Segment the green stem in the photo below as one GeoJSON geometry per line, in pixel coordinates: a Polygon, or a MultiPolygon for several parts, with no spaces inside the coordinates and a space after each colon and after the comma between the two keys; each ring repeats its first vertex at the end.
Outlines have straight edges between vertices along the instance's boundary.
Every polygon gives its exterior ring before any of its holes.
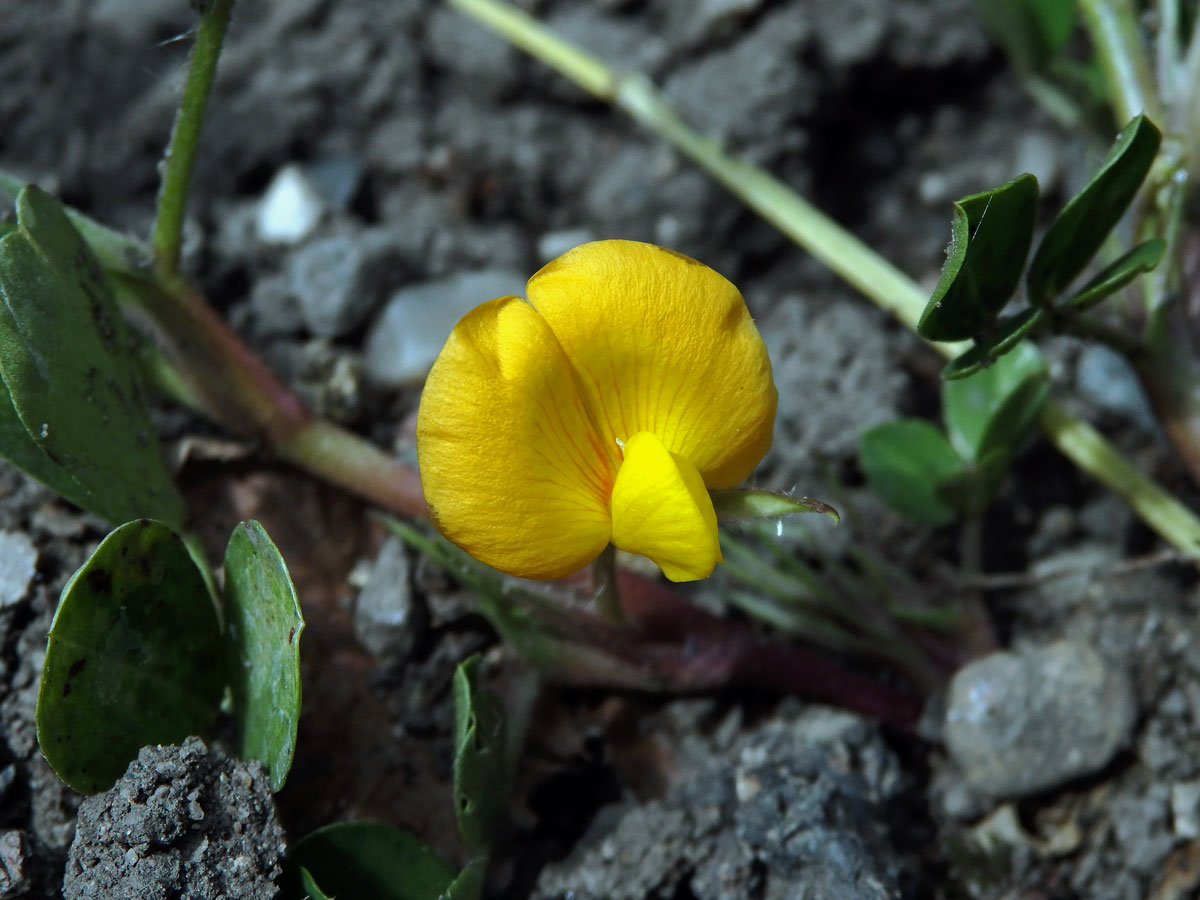
{"type": "Polygon", "coordinates": [[[159,349],[149,361],[160,386],[185,404],[236,433],[261,441],[276,455],[377,504],[407,516],[423,516],[426,510],[418,473],[359,436],[313,416],[298,399],[228,327],[188,282],[181,278],[152,278],[108,270],[126,318],[159,349]]]}
{"type": "Polygon", "coordinates": [[[161,273],[172,274],[178,271],[183,225],[189,185],[203,121],[223,40],[230,18],[234,0],[210,0],[202,15],[190,57],[187,79],[163,166],[163,174],[152,238],[155,266],[161,273]]]}
{"type": "Polygon", "coordinates": [[[1138,28],[1137,13],[1130,0],[1077,0],[1082,19],[1109,85],[1110,103],[1118,123],[1122,125],[1143,112],[1156,121],[1161,121],[1157,95],[1153,85],[1150,66],[1138,28]]]}
{"type": "Polygon", "coordinates": [[[616,551],[612,544],[608,544],[598,557],[589,566],[592,578],[593,600],[597,614],[604,620],[617,624],[623,623],[624,619],[620,598],[616,564],[616,551]]]}
{"type": "MultiPolygon", "coordinates": [[[[497,0],[448,0],[453,5],[493,28],[509,41],[538,58],[601,99],[613,103],[692,160],[763,217],[883,309],[888,310],[914,330],[928,298],[919,285],[779,181],[758,168],[729,157],[715,140],[703,137],[684,123],[646,79],[637,75],[617,76],[602,62],[558,38],[525,13],[497,0]]],[[[1051,399],[1039,420],[1048,439],[1080,468],[1120,495],[1153,530],[1191,559],[1200,559],[1200,520],[1127,460],[1090,425],[1072,416],[1051,399]]],[[[936,348],[950,357],[962,352],[964,345],[938,344],[936,348]]],[[[1103,0],[1079,0],[1085,6],[1107,10],[1111,5],[1103,0]]],[[[1143,103],[1126,95],[1126,105],[1143,103]]],[[[1130,89],[1142,82],[1130,75],[1130,89]]]]}

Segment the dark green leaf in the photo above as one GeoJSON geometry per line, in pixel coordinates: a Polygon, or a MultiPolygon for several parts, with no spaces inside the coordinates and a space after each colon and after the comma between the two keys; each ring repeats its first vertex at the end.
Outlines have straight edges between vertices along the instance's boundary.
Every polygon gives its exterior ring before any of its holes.
{"type": "Polygon", "coordinates": [[[1041,355],[1033,344],[1024,341],[1011,352],[996,360],[994,364],[968,377],[944,382],[942,389],[943,418],[952,445],[963,458],[979,461],[999,449],[1011,455],[1032,430],[1049,393],[1049,375],[1041,355]]]}
{"type": "Polygon", "coordinates": [[[723,523],[761,518],[774,518],[793,514],[809,512],[824,513],[840,523],[840,516],[836,509],[820,501],[804,497],[795,497],[780,493],[756,490],[720,490],[709,492],[719,521],[723,523]]]}
{"type": "MultiPolygon", "coordinates": [[[[89,494],[68,472],[52,460],[38,445],[26,429],[14,407],[6,385],[0,379],[0,456],[37,479],[59,494],[87,509],[89,494]]],[[[5,316],[0,307],[0,321],[5,316]]]]}
{"type": "Polygon", "coordinates": [[[955,510],[940,499],[936,490],[943,481],[964,468],[964,462],[951,446],[945,435],[929,422],[916,419],[903,419],[877,426],[864,432],[860,437],[860,464],[871,488],[890,506],[898,512],[920,523],[935,526],[946,525],[955,519],[955,510]]]}
{"type": "Polygon", "coordinates": [[[982,511],[993,499],[1009,469],[1012,457],[1002,448],[994,451],[979,461],[972,462],[959,472],[948,477],[937,485],[937,496],[943,502],[963,514],[976,514],[982,511]]]}
{"type": "Polygon", "coordinates": [[[950,362],[943,369],[941,377],[948,381],[964,378],[973,375],[991,364],[1020,345],[1024,337],[1040,325],[1046,316],[1041,308],[1032,307],[1012,316],[1003,317],[987,335],[976,342],[975,346],[950,362]]]}
{"type": "Polygon", "coordinates": [[[493,692],[478,689],[478,658],[476,654],[457,667],[453,681],[455,719],[454,796],[458,827],[465,844],[474,851],[484,851],[491,844],[497,823],[503,812],[508,790],[508,771],[505,760],[506,752],[502,703],[493,692]]]}
{"type": "Polygon", "coordinates": [[[1016,68],[1024,72],[1039,71],[1062,51],[1070,37],[1075,25],[1075,0],[974,0],[974,4],[985,26],[998,43],[1002,45],[1016,68]]]}
{"type": "Polygon", "coordinates": [[[1131,203],[1153,162],[1161,141],[1160,131],[1143,115],[1139,115],[1130,122],[1120,134],[1101,166],[1081,192],[1069,201],[1050,226],[1035,254],[1027,275],[1028,292],[1031,302],[1040,305],[1048,304],[1065,289],[1090,261],[1131,203]]]}
{"type": "Polygon", "coordinates": [[[1128,284],[1136,277],[1154,269],[1162,259],[1166,248],[1166,242],[1160,238],[1155,238],[1136,246],[1108,266],[1066,303],[1077,311],[1089,309],[1128,284]]]}
{"type": "Polygon", "coordinates": [[[294,752],[301,701],[299,641],[304,625],[299,604],[284,561],[261,525],[257,521],[242,522],[233,531],[225,556],[226,636],[234,714],[239,727],[239,757],[261,760],[269,773],[272,790],[278,791],[285,782],[294,752]]]}
{"type": "Polygon", "coordinates": [[[300,900],[305,896],[301,870],[308,870],[311,878],[326,895],[341,900],[438,900],[455,880],[456,872],[439,858],[422,842],[407,832],[388,826],[364,822],[342,822],[322,828],[309,834],[290,848],[286,864],[283,897],[287,900],[300,900]]]}
{"type": "Polygon", "coordinates": [[[147,519],[124,524],[112,532],[65,586],[51,628],[36,708],[37,734],[43,754],[66,783],[83,794],[108,789],[145,745],[178,743],[190,735],[206,736],[216,715],[224,686],[221,637],[217,615],[202,577],[183,542],[167,526],[147,519]]]}
{"type": "MultiPolygon", "coordinates": [[[[15,411],[34,443],[81,488],[64,495],[73,502],[114,522],[150,515],[178,528],[183,518],[183,503],[163,464],[132,355],[132,336],[121,318],[98,262],[54,198],[34,187],[20,193],[17,205],[20,228],[0,239],[0,367],[15,411]]],[[[70,489],[71,483],[52,475],[49,482],[56,490],[70,489]]],[[[36,477],[48,473],[48,467],[36,464],[28,470],[36,477]]]]}
{"type": "Polygon", "coordinates": [[[1032,175],[1024,174],[1003,186],[963,198],[955,204],[952,222],[952,234],[943,271],[918,324],[918,333],[929,340],[952,341],[974,338],[988,327],[1011,297],[1020,279],[1032,238],[1038,195],[1037,181],[1032,175]]]}
{"type": "Polygon", "coordinates": [[[307,900],[335,900],[324,893],[316,883],[308,869],[300,868],[301,883],[307,900]]]}

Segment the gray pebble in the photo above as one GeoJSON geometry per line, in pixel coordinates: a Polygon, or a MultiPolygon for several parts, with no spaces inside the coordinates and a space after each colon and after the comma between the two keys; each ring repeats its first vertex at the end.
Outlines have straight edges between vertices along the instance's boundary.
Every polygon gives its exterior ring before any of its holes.
{"type": "Polygon", "coordinates": [[[1147,431],[1156,430],[1155,419],[1145,395],[1130,365],[1120,354],[1100,344],[1090,344],[1082,350],[1077,366],[1076,381],[1078,390],[1081,395],[1101,409],[1130,419],[1147,431]]]}
{"type": "Polygon", "coordinates": [[[299,311],[309,330],[317,336],[331,338],[340,337],[360,325],[369,314],[377,299],[377,293],[369,282],[381,265],[389,250],[378,236],[360,233],[339,234],[313,241],[297,249],[290,258],[287,273],[289,293],[298,301],[299,311]]]}
{"type": "Polygon", "coordinates": [[[367,579],[359,593],[354,608],[354,627],[359,640],[371,653],[380,658],[402,659],[409,654],[420,635],[422,608],[414,602],[410,577],[410,565],[401,540],[390,537],[383,545],[367,579]]]}
{"type": "Polygon", "coordinates": [[[1127,673],[1110,665],[1086,644],[1064,641],[1015,653],[1000,651],[961,668],[950,684],[943,738],[950,754],[970,786],[993,797],[1015,797],[1050,789],[1103,768],[1130,736],[1136,714],[1134,695],[1127,673]]]}
{"type": "Polygon", "coordinates": [[[489,269],[449,277],[404,288],[394,294],[372,327],[366,341],[365,374],[374,384],[385,387],[400,387],[420,382],[429,370],[454,326],[471,308],[498,297],[524,294],[525,277],[513,270],[489,269]]]}
{"type": "Polygon", "coordinates": [[[36,571],[38,552],[31,540],[25,534],[17,532],[0,531],[0,609],[16,604],[22,600],[36,571]]]}

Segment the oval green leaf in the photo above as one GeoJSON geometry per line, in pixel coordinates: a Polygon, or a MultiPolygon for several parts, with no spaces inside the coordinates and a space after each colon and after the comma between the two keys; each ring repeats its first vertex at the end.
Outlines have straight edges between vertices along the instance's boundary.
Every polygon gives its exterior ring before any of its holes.
{"type": "Polygon", "coordinates": [[[162,462],[139,374],[132,356],[133,337],[122,319],[101,266],[56,199],[36,187],[22,190],[17,201],[19,228],[0,238],[0,370],[13,408],[33,444],[49,459],[31,465],[29,447],[13,452],[12,460],[78,505],[116,523],[149,515],[179,529],[183,518],[183,502],[162,462]]]}
{"type": "Polygon", "coordinates": [[[1129,206],[1150,169],[1161,143],[1161,134],[1155,125],[1143,115],[1138,115],[1121,131],[1103,163],[1084,188],[1065,206],[1048,229],[1035,254],[1027,275],[1027,286],[1030,299],[1034,304],[1045,305],[1059,295],[1088,264],[1129,206]]]}
{"type": "Polygon", "coordinates": [[[294,753],[301,702],[299,640],[304,624],[296,594],[284,561],[262,526],[256,521],[242,522],[233,531],[225,555],[225,610],[227,655],[234,713],[239,733],[239,757],[260,760],[267,769],[272,790],[278,791],[285,782],[294,753]]]}
{"type": "Polygon", "coordinates": [[[1125,286],[1138,276],[1153,270],[1162,259],[1166,249],[1166,242],[1161,238],[1155,238],[1138,245],[1109,265],[1076,294],[1068,300],[1066,305],[1077,311],[1084,311],[1094,306],[1125,286]]]}
{"type": "Polygon", "coordinates": [[[491,844],[498,821],[503,813],[508,792],[508,775],[503,707],[499,697],[490,691],[478,689],[478,658],[476,654],[457,666],[452,685],[455,715],[455,754],[453,766],[455,808],[459,832],[466,845],[476,852],[485,851],[491,844]]]}
{"type": "Polygon", "coordinates": [[[757,490],[717,490],[710,493],[718,521],[724,523],[765,518],[776,518],[788,515],[813,512],[828,515],[840,524],[840,515],[834,507],[811,498],[795,497],[781,493],[757,490]]]}
{"type": "Polygon", "coordinates": [[[929,422],[917,419],[903,419],[877,426],[862,433],[860,437],[860,464],[869,485],[893,509],[917,522],[932,526],[946,525],[954,520],[957,511],[938,497],[938,485],[964,468],[964,461],[954,450],[944,434],[929,422]]]}
{"type": "Polygon", "coordinates": [[[1023,342],[1011,352],[997,360],[991,366],[968,377],[944,382],[942,389],[943,418],[951,444],[962,457],[976,462],[1001,449],[1011,455],[1032,430],[1049,393],[1049,373],[1040,353],[1031,342],[1023,342]]]}
{"type": "Polygon", "coordinates": [[[310,878],[325,895],[340,900],[438,900],[455,881],[456,872],[413,835],[390,826],[364,822],[343,822],[324,827],[307,835],[290,848],[286,862],[283,895],[286,900],[301,900],[305,897],[302,870],[307,870],[310,878]]]}
{"type": "Polygon", "coordinates": [[[51,628],[36,708],[37,735],[43,754],[60,777],[74,789],[87,794],[109,789],[144,745],[177,743],[191,735],[207,736],[217,713],[224,687],[221,638],[217,615],[203,579],[182,540],[164,524],[146,519],[125,524],[110,533],[64,588],[51,628]]]}
{"type": "Polygon", "coordinates": [[[952,222],[952,234],[943,271],[918,324],[918,333],[927,340],[954,341],[974,338],[987,329],[1010,298],[1019,282],[1032,239],[1038,196],[1037,180],[1033,175],[1023,174],[1005,185],[961,199],[955,204],[952,222]]]}
{"type": "Polygon", "coordinates": [[[993,364],[996,360],[1018,347],[1026,336],[1040,325],[1046,316],[1042,308],[1032,307],[1014,315],[1003,317],[987,335],[977,341],[975,346],[948,363],[942,370],[941,377],[947,381],[966,378],[993,364]]]}

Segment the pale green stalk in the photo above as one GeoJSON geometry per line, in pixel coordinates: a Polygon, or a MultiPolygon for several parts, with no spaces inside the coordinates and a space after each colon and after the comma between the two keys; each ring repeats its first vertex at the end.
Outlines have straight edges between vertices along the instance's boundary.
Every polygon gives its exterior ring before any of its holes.
{"type": "Polygon", "coordinates": [[[1118,123],[1122,125],[1143,112],[1156,122],[1162,121],[1159,105],[1143,43],[1138,31],[1137,12],[1130,0],[1077,0],[1078,7],[1109,86],[1110,102],[1118,123]]]}
{"type": "Polygon", "coordinates": [[[173,274],[178,270],[188,190],[203,121],[223,40],[230,18],[234,0],[208,0],[197,29],[196,38],[190,55],[187,79],[163,166],[163,174],[152,238],[155,265],[162,272],[173,274]]]}
{"type": "MultiPolygon", "coordinates": [[[[730,157],[717,142],[698,133],[677,116],[658,91],[645,77],[637,74],[617,75],[600,60],[559,39],[529,15],[499,0],[448,0],[449,4],[474,17],[600,99],[614,104],[696,163],[748,205],[880,307],[893,313],[909,327],[914,329],[927,301],[927,291],[773,176],[756,167],[730,157]]],[[[1046,437],[1071,461],[1122,497],[1148,526],[1190,559],[1200,559],[1200,519],[1141,471],[1091,427],[1051,400],[1038,420],[1046,437]]],[[[1121,110],[1133,108],[1126,121],[1147,105],[1142,73],[1135,62],[1112,73],[1121,90],[1121,110]]],[[[1105,36],[1125,42],[1128,30],[1113,10],[1123,5],[1119,0],[1081,0],[1105,36]]],[[[964,345],[933,345],[948,356],[958,355],[964,345]]],[[[1145,61],[1140,55],[1126,58],[1145,61]]]]}

